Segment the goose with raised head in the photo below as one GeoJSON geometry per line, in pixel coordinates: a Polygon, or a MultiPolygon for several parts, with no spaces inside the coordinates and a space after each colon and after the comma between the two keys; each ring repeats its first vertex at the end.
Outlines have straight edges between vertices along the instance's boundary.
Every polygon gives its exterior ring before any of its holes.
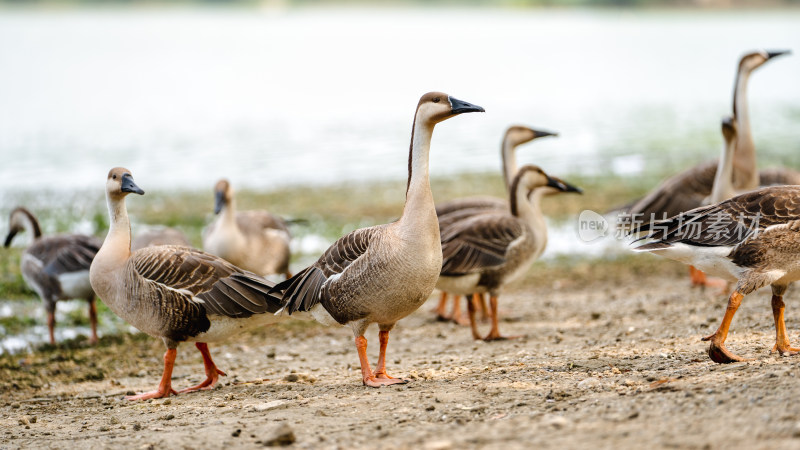
{"type": "Polygon", "coordinates": [[[412,129],[408,168],[409,172],[405,204],[400,218],[396,222],[356,230],[339,239],[312,265],[291,278],[276,285],[273,291],[281,294],[286,304],[285,310],[289,315],[298,311],[308,311],[317,320],[325,324],[349,325],[353,333],[361,367],[363,384],[372,387],[406,382],[388,375],[385,368],[386,352],[390,331],[398,321],[415,311],[427,300],[434,288],[441,268],[442,256],[438,223],[429,180],[429,154],[432,135],[436,124],[462,113],[482,112],[483,108],[454,98],[444,93],[432,92],[422,96],[417,106],[412,129]],[[376,322],[379,327],[380,352],[376,370],[372,370],[367,359],[367,341],[364,335],[368,326],[376,322]]]}
{"type": "Polygon", "coordinates": [[[644,224],[634,229],[634,233],[650,233],[636,241],[648,238],[650,242],[635,248],[635,251],[648,252],[693,265],[708,273],[736,283],[720,326],[715,333],[702,339],[710,342],[708,353],[711,359],[719,364],[747,360],[728,351],[724,344],[733,318],[744,296],[768,285],[772,286],[772,307],[777,340],[772,350],[785,354],[796,354],[800,349],[791,347],[785,327],[783,296],[789,284],[800,279],[800,186],[785,185],[762,188],[739,195],[723,202],[697,208],[663,221],[644,224]]]}
{"type": "MultiPolygon", "coordinates": [[[[492,327],[485,340],[505,339],[499,332],[497,312],[498,298],[504,286],[520,277],[545,249],[547,241],[547,228],[540,204],[543,196],[559,192],[581,192],[581,190],[557,178],[548,175],[540,168],[531,164],[522,167],[514,178],[510,188],[509,210],[503,211],[487,211],[454,223],[441,235],[443,262],[437,287],[445,291],[464,296],[488,293],[490,297],[492,327]]],[[[480,339],[475,320],[474,302],[467,300],[473,338],[480,339]]]]}
{"type": "Polygon", "coordinates": [[[30,211],[22,207],[16,207],[9,216],[9,230],[3,246],[9,247],[17,233],[25,230],[34,240],[22,253],[20,264],[23,278],[28,286],[36,292],[43,302],[46,311],[50,343],[55,346],[55,314],[56,304],[59,300],[84,299],[89,303],[89,314],[91,330],[90,343],[97,344],[97,313],[95,301],[95,294],[89,282],[89,267],[101,245],[102,241],[94,237],[76,234],[68,234],[48,236],[42,236],[41,228],[37,219],[30,211]]]}
{"type": "MultiPolygon", "coordinates": [[[[508,204],[506,200],[490,196],[474,196],[454,199],[437,205],[436,210],[440,225],[440,233],[452,223],[474,214],[488,210],[508,210],[508,204]]],[[[521,145],[539,138],[559,135],[553,132],[535,129],[520,125],[514,125],[506,129],[501,144],[501,150],[502,172],[507,193],[510,187],[510,183],[518,170],[516,154],[517,147],[521,145]]],[[[457,323],[464,323],[458,298],[454,297],[453,308],[449,316],[446,312],[448,293],[442,291],[440,300],[436,310],[438,320],[451,320],[457,323]]],[[[485,314],[486,310],[484,299],[480,296],[480,305],[485,314]]]]}
{"type": "MultiPolygon", "coordinates": [[[[738,132],[732,164],[732,177],[734,189],[738,191],[749,191],[763,185],[800,183],[800,173],[786,168],[767,169],[763,174],[763,181],[757,169],[755,149],[750,128],[749,113],[747,105],[747,89],[749,78],[753,71],[771,59],[790,53],[786,51],[770,51],[760,50],[742,55],[738,65],[733,97],[734,118],[738,132]]],[[[719,160],[712,160],[692,167],[669,178],[643,198],[633,204],[627,211],[631,218],[646,221],[671,217],[702,205],[711,194],[719,164],[719,160]]],[[[693,285],[707,285],[707,281],[702,272],[691,269],[693,285]]]]}
{"type": "Polygon", "coordinates": [[[234,191],[229,180],[221,179],[215,185],[215,204],[214,213],[219,217],[204,230],[203,239],[203,249],[207,252],[222,257],[237,266],[260,275],[282,274],[289,278],[290,242],[291,237],[286,221],[264,210],[236,211],[234,191]]]}
{"type": "Polygon", "coordinates": [[[132,400],[166,397],[177,393],[172,389],[171,378],[179,342],[194,342],[203,357],[206,380],[197,385],[179,392],[187,392],[213,388],[224,372],[217,368],[210,356],[207,343],[221,341],[235,333],[280,320],[275,314],[282,305],[267,293],[274,284],[253,273],[241,269],[221,258],[192,248],[179,246],[152,246],[131,252],[131,230],[125,202],[126,196],[131,193],[143,195],[144,191],[136,185],[129,170],[118,167],[110,170],[106,183],[106,196],[110,218],[110,229],[104,242],[91,265],[90,274],[91,286],[113,312],[144,333],[162,339],[167,348],[161,381],[155,391],[127,397],[132,400]]]}
{"type": "Polygon", "coordinates": [[[178,229],[170,227],[153,227],[137,233],[133,239],[131,245],[131,251],[133,251],[150,246],[163,245],[174,245],[190,247],[192,246],[186,235],[178,229]]]}

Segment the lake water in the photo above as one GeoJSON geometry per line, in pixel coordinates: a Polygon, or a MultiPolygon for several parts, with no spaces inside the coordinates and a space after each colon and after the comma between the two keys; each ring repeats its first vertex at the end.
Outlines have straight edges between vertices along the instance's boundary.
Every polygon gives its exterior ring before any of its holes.
{"type": "MultiPolygon", "coordinates": [[[[535,162],[554,174],[632,174],[717,156],[720,147],[719,118],[730,111],[734,73],[739,55],[752,48],[800,49],[800,10],[728,12],[584,10],[340,9],[123,9],[63,11],[0,9],[0,210],[14,205],[13,191],[47,188],[100,190],[109,167],[120,165],[131,168],[139,184],[149,189],[208,189],[218,177],[227,176],[237,185],[263,189],[286,184],[405,178],[410,125],[419,95],[436,89],[485,107],[488,112],[459,117],[438,125],[433,139],[432,175],[498,169],[499,142],[506,126],[518,123],[560,132],[562,137],[539,141],[520,153],[521,162],[535,162]]],[[[800,161],[800,54],[771,61],[752,77],[749,94],[755,138],[763,157],[772,161],[800,161]]]]}

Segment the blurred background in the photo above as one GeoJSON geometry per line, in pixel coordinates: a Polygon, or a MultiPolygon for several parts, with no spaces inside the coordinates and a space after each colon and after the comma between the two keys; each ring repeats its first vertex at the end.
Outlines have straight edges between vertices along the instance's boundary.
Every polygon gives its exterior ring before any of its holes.
{"type": "MultiPolygon", "coordinates": [[[[162,224],[182,228],[198,246],[201,228],[211,220],[213,184],[227,176],[240,194],[241,209],[263,208],[309,222],[295,231],[295,266],[307,263],[343,232],[397,217],[402,206],[411,123],[419,96],[435,89],[484,107],[487,113],[468,115],[437,125],[430,162],[436,200],[476,193],[503,195],[498,148],[505,128],[514,123],[559,132],[561,137],[541,140],[520,149],[518,158],[585,187],[582,199],[563,199],[549,206],[553,220],[572,225],[554,229],[548,254],[604,254],[577,241],[571,220],[584,208],[602,210],[640,195],[666,175],[720,154],[720,117],[732,113],[732,91],[739,55],[756,48],[800,50],[800,1],[541,0],[396,2],[274,1],[53,1],[0,1],[0,214],[5,218],[12,207],[25,205],[41,218],[45,233],[72,231],[104,235],[107,228],[104,194],[105,175],[115,165],[129,168],[147,196],[128,201],[135,225],[162,224]]],[[[749,90],[751,118],[760,164],[800,166],[800,54],[773,60],[753,74],[749,90]]],[[[32,296],[21,281],[14,251],[1,253],[0,299],[32,296]]],[[[19,238],[17,250],[28,242],[19,238]]]]}

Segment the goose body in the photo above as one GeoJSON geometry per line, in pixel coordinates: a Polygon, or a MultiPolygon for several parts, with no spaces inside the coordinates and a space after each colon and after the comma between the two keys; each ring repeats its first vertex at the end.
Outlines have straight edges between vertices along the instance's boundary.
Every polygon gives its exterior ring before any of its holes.
{"type": "Polygon", "coordinates": [[[261,275],[282,274],[289,276],[290,244],[291,237],[287,225],[283,219],[261,210],[243,211],[236,211],[234,193],[230,183],[223,178],[215,185],[215,212],[218,216],[217,220],[208,226],[203,235],[203,247],[205,251],[223,258],[240,267],[261,275]]]}
{"type": "Polygon", "coordinates": [[[419,308],[434,289],[442,263],[442,256],[438,223],[429,181],[429,155],[431,138],[435,124],[461,113],[484,111],[479,107],[453,98],[443,93],[432,92],[422,96],[416,108],[409,155],[409,175],[404,209],[399,219],[393,223],[356,230],[339,239],[314,264],[287,280],[276,285],[273,291],[282,296],[288,314],[305,311],[322,323],[349,325],[354,335],[362,372],[362,383],[373,387],[406,382],[387,375],[385,368],[385,356],[389,333],[397,321],[419,308]],[[367,341],[363,334],[371,323],[379,324],[380,354],[376,370],[372,371],[366,356],[367,341]]]}
{"type": "MultiPolygon", "coordinates": [[[[757,169],[755,147],[750,126],[749,111],[747,104],[747,88],[750,77],[753,71],[771,59],[789,53],[785,51],[763,51],[749,52],[742,56],[738,65],[733,98],[733,111],[738,133],[733,160],[732,177],[734,188],[738,191],[752,190],[764,185],[800,183],[800,172],[785,168],[772,168],[758,173],[757,169]]],[[[719,161],[715,160],[699,164],[669,178],[639,201],[635,202],[628,212],[648,220],[652,217],[659,219],[667,218],[700,206],[711,194],[719,161]]]]}
{"type": "Polygon", "coordinates": [[[163,340],[167,348],[162,379],[156,391],[128,398],[133,400],[165,397],[175,392],[171,387],[171,376],[178,344],[182,342],[195,342],[203,357],[207,378],[203,383],[180,392],[212,388],[224,373],[215,367],[209,353],[207,343],[220,341],[238,332],[280,320],[275,314],[282,305],[267,293],[273,284],[257,275],[239,268],[219,257],[184,246],[152,246],[131,252],[131,234],[125,199],[129,193],[144,194],[126,168],[114,168],[108,174],[106,189],[110,218],[110,231],[91,265],[90,274],[91,285],[113,312],[141,331],[163,340]]]}
{"type": "Polygon", "coordinates": [[[800,187],[787,185],[762,188],[739,195],[723,202],[697,208],[652,225],[648,223],[634,230],[635,233],[651,231],[643,238],[651,241],[634,249],[652,253],[693,265],[704,271],[737,283],[729,298],[728,307],[718,330],[703,340],[710,340],[709,354],[713,361],[722,363],[744,360],[726,350],[724,343],[733,317],[743,297],[764,286],[771,285],[773,293],[772,306],[776,329],[776,344],[773,350],[791,354],[798,350],[789,345],[783,317],[784,305],[782,297],[789,284],[800,279],[800,187]]]}
{"type": "Polygon", "coordinates": [[[102,243],[99,239],[84,235],[70,234],[43,236],[37,218],[25,208],[19,207],[11,212],[9,219],[9,232],[5,241],[5,247],[10,246],[16,234],[26,230],[33,238],[33,242],[23,251],[20,262],[22,276],[28,286],[35,291],[42,301],[48,316],[49,339],[51,344],[55,345],[55,314],[56,304],[59,300],[84,299],[89,303],[89,313],[91,329],[90,343],[97,343],[97,317],[94,292],[89,281],[89,267],[102,243]]]}
{"type": "Polygon", "coordinates": [[[139,233],[133,238],[131,245],[131,250],[134,251],[150,246],[165,245],[175,245],[191,247],[191,243],[184,233],[177,229],[169,227],[154,227],[139,233]]]}
{"type": "MultiPolygon", "coordinates": [[[[492,312],[492,329],[484,339],[488,340],[503,339],[498,330],[497,315],[497,299],[505,285],[519,278],[544,251],[547,243],[547,228],[540,204],[542,196],[556,192],[581,192],[576,188],[544,173],[538,166],[526,165],[521,168],[513,180],[510,190],[510,209],[505,211],[487,211],[453,223],[441,236],[443,263],[437,287],[445,291],[464,296],[479,293],[489,293],[492,312]]],[[[468,301],[473,337],[479,339],[474,317],[474,304],[468,301]]]]}
{"type": "MultiPolygon", "coordinates": [[[[459,198],[438,204],[436,210],[440,226],[440,232],[444,233],[446,229],[454,223],[469,217],[489,211],[507,211],[509,207],[506,199],[489,196],[473,196],[471,197],[459,198]]],[[[516,155],[517,148],[521,145],[546,136],[558,136],[557,133],[534,129],[520,125],[514,125],[506,129],[501,145],[502,172],[506,189],[508,192],[511,183],[518,170],[516,155]]],[[[436,310],[439,320],[452,320],[458,323],[463,323],[460,306],[457,296],[454,300],[452,312],[449,317],[446,313],[447,291],[442,291],[442,295],[436,310]]],[[[486,310],[483,296],[480,296],[480,304],[485,316],[486,310]]]]}

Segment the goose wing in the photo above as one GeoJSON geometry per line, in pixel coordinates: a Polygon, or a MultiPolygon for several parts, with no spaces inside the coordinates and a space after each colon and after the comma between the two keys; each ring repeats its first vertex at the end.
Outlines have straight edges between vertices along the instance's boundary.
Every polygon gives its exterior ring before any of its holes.
{"type": "Polygon", "coordinates": [[[284,231],[289,233],[289,229],[285,220],[278,216],[262,210],[253,210],[251,211],[245,211],[237,212],[236,217],[236,221],[239,228],[246,234],[255,234],[262,233],[264,229],[274,229],[284,231]]]}
{"type": "Polygon", "coordinates": [[[661,219],[674,216],[702,205],[703,200],[711,194],[718,162],[715,160],[702,163],[668,178],[664,182],[642,199],[634,204],[628,211],[631,214],[638,214],[638,217],[647,221],[652,217],[661,219]]]}
{"type": "Polygon", "coordinates": [[[88,271],[94,258],[102,243],[98,238],[82,235],[55,235],[38,238],[25,252],[42,262],[44,272],[50,276],[57,276],[64,273],[88,271]]]}
{"type": "Polygon", "coordinates": [[[454,223],[442,232],[441,236],[443,257],[442,275],[461,275],[500,265],[505,262],[505,255],[511,243],[520,237],[524,231],[524,227],[520,220],[507,214],[495,214],[485,213],[454,223]]]}
{"type": "Polygon", "coordinates": [[[326,300],[323,294],[325,284],[330,280],[337,278],[356,261],[368,254],[371,243],[375,241],[385,225],[356,230],[342,237],[329,247],[316,263],[310,266],[288,279],[276,285],[271,291],[281,293],[286,307],[286,311],[290,314],[296,311],[307,311],[320,302],[324,305],[326,300]]]}
{"type": "Polygon", "coordinates": [[[472,197],[458,198],[436,205],[436,215],[440,218],[451,213],[460,211],[464,209],[497,209],[504,210],[508,209],[508,205],[507,201],[496,197],[488,196],[476,196],[472,197]]]}
{"type": "Polygon", "coordinates": [[[742,194],[720,203],[694,209],[666,220],[643,224],[634,229],[633,233],[650,232],[638,240],[653,239],[657,241],[637,248],[644,250],[678,242],[695,246],[714,247],[718,246],[737,245],[756,236],[771,227],[782,225],[800,219],[800,186],[777,186],[764,188],[742,194]]]}
{"type": "Polygon", "coordinates": [[[159,246],[144,248],[134,253],[131,258],[133,271],[147,286],[142,288],[142,292],[157,292],[165,309],[169,308],[194,310],[202,308],[206,313],[236,318],[245,318],[256,314],[277,312],[282,306],[279,299],[267,294],[274,284],[265,279],[236,267],[221,258],[190,248],[178,246],[159,246]]]}

